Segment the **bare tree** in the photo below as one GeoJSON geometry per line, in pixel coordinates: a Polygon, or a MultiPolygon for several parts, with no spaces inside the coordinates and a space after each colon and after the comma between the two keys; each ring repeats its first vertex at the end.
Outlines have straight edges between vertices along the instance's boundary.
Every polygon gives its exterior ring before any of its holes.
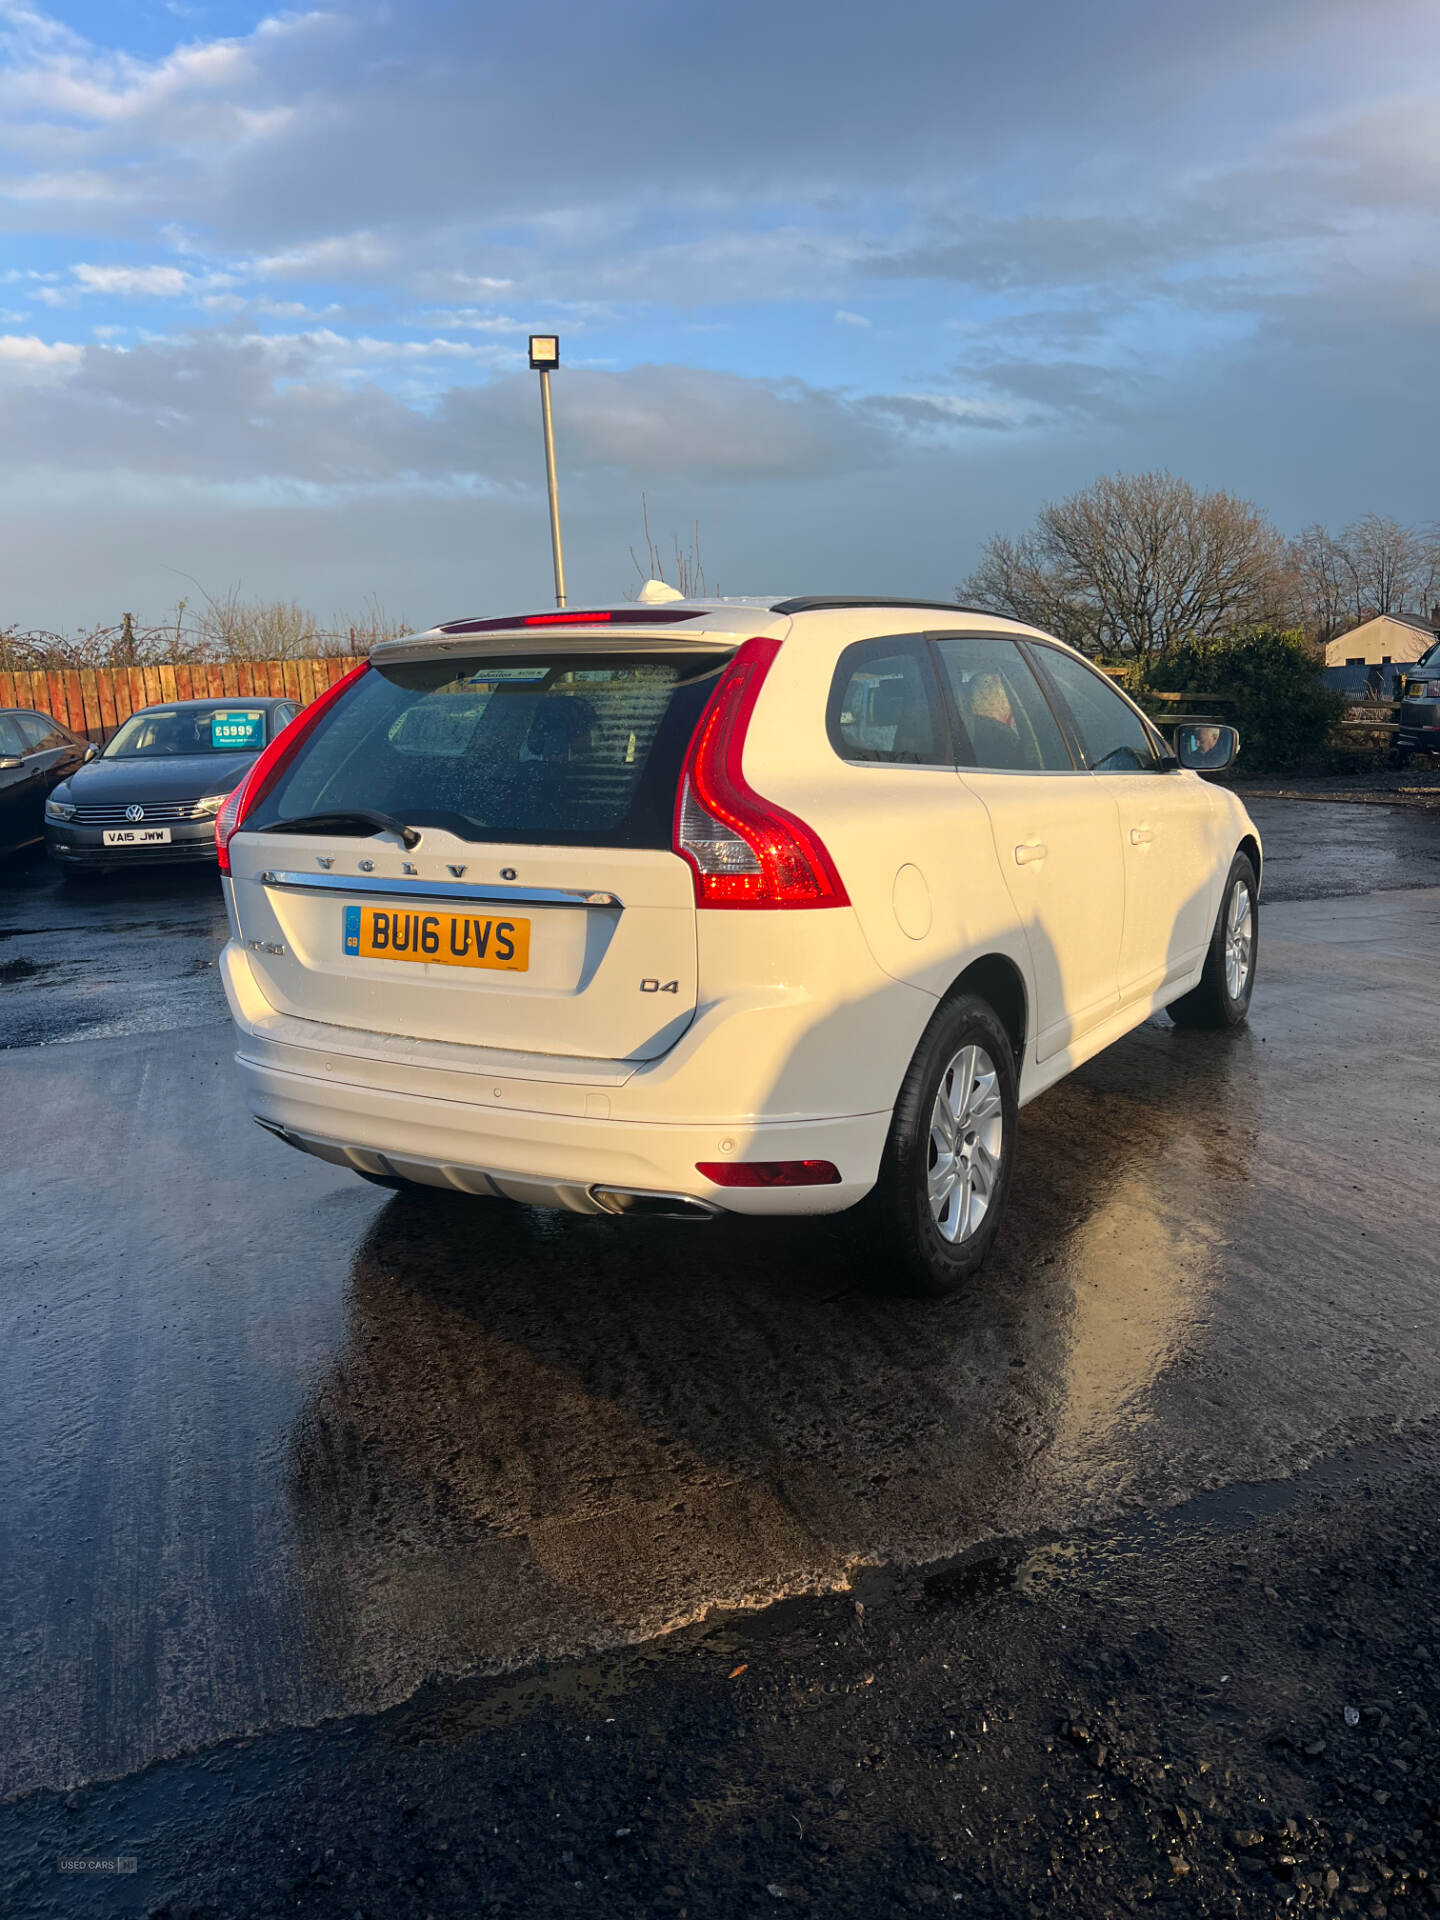
{"type": "MultiPolygon", "coordinates": [[[[118,625],[94,628],[86,632],[68,636],[47,629],[0,628],[0,671],[84,669],[139,665],[154,661],[202,657],[190,647],[183,647],[177,654],[177,629],[169,622],[159,627],[138,627],[128,612],[118,625]]],[[[183,618],[184,602],[178,616],[183,618]]]]}
{"type": "Polygon", "coordinates": [[[1376,616],[1400,613],[1430,614],[1440,596],[1440,528],[1409,528],[1388,517],[1369,513],[1335,535],[1317,524],[1306,528],[1293,549],[1306,626],[1315,638],[1324,640],[1376,616]]]}
{"type": "Polygon", "coordinates": [[[31,669],[62,669],[339,656],[366,652],[379,641],[406,633],[409,625],[392,619],[373,595],[355,613],[338,615],[332,628],[322,628],[314,615],[294,602],[245,600],[236,586],[218,598],[200,589],[204,604],[197,615],[183,598],[169,619],[158,626],[140,626],[128,611],[117,624],[70,636],[44,630],[0,627],[0,672],[31,669]]]}
{"type": "Polygon", "coordinates": [[[1351,573],[1339,543],[1321,524],[1315,523],[1306,526],[1290,551],[1296,594],[1306,632],[1312,640],[1322,645],[1352,624],[1351,573]]]}
{"type": "Polygon", "coordinates": [[[1260,509],[1223,491],[1202,492],[1165,472],[1107,476],[1062,502],[1046,505],[1032,528],[1016,542],[992,538],[960,595],[1044,624],[1089,651],[1147,655],[1186,638],[1202,638],[1284,619],[1288,611],[1286,550],[1280,536],[1260,509]]]}
{"type": "Polygon", "coordinates": [[[322,652],[364,652],[382,640],[398,638],[412,631],[412,623],[396,619],[388,613],[376,595],[371,592],[366,598],[359,611],[337,616],[333,629],[319,635],[322,652]]]}
{"type": "Polygon", "coordinates": [[[1356,622],[1369,617],[1422,609],[1434,587],[1436,566],[1435,534],[1401,526],[1395,519],[1369,514],[1345,530],[1338,542],[1351,582],[1356,622]]]}
{"type": "MultiPolygon", "coordinates": [[[[700,545],[698,521],[694,528],[693,545],[687,549],[682,548],[677,534],[672,533],[673,555],[671,563],[674,579],[669,581],[686,599],[703,596],[707,590],[700,545]]],[[[648,565],[642,564],[634,547],[629,548],[630,557],[642,584],[649,579],[667,581],[665,558],[651,535],[648,519],[648,500],[642,491],[642,516],[648,565]]]]}
{"type": "Polygon", "coordinates": [[[1005,612],[1048,631],[1082,649],[1095,650],[1098,644],[1093,610],[1076,599],[1067,575],[1057,568],[1038,529],[1013,540],[1003,536],[992,537],[983,550],[980,562],[956,597],[1005,612]]]}
{"type": "Polygon", "coordinates": [[[281,660],[313,654],[319,630],[313,616],[294,602],[266,602],[242,599],[238,586],[229,588],[222,598],[206,595],[206,605],[197,618],[198,637],[203,645],[221,659],[281,660]]]}

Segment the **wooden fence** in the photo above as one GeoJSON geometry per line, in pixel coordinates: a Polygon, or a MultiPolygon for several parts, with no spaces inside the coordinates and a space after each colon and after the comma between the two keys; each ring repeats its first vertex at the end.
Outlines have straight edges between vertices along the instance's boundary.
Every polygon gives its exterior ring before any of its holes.
{"type": "Polygon", "coordinates": [[[0,707],[36,708],[92,741],[103,745],[130,714],[143,707],[192,698],[242,699],[259,696],[288,697],[306,705],[361,661],[362,655],[268,661],[147,665],[143,667],[71,670],[0,672],[0,707]]]}

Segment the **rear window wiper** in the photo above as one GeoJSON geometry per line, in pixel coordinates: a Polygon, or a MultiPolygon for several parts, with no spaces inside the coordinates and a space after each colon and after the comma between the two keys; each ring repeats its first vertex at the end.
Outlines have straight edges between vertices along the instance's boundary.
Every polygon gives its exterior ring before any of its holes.
{"type": "Polygon", "coordinates": [[[362,807],[353,807],[339,810],[285,818],[255,829],[262,834],[313,829],[342,833],[362,829],[370,833],[391,832],[399,836],[407,850],[419,844],[421,833],[385,812],[362,807]]]}

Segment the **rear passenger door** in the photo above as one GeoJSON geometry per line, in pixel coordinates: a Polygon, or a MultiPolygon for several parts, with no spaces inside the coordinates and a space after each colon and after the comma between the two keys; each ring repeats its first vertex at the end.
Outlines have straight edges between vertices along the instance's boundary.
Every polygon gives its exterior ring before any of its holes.
{"type": "MultiPolygon", "coordinates": [[[[938,997],[944,993],[975,951],[1003,950],[1014,933],[1013,916],[996,874],[984,806],[957,782],[947,713],[931,651],[920,633],[860,639],[842,650],[833,672],[826,716],[828,739],[841,765],[826,804],[826,834],[871,951],[886,973],[938,997]]],[[[1024,943],[1017,941],[1016,963],[1024,970],[1024,943]]]]}
{"type": "Polygon", "coordinates": [[[1078,767],[1050,700],[1017,642],[1009,638],[964,634],[933,637],[952,709],[963,786],[981,800],[988,814],[996,857],[1030,949],[1035,1001],[1031,1016],[1037,1062],[1044,1062],[1075,1044],[1116,1012],[1124,904],[1124,878],[1117,807],[1109,786],[1078,767]]]}
{"type": "Polygon", "coordinates": [[[1146,1000],[1196,969],[1217,909],[1213,804],[1209,786],[1197,775],[1173,768],[1149,725],[1099,672],[1071,652],[1025,643],[1074,734],[1093,782],[1112,796],[1118,811],[1125,878],[1124,926],[1118,983],[1122,1005],[1146,1000]]]}

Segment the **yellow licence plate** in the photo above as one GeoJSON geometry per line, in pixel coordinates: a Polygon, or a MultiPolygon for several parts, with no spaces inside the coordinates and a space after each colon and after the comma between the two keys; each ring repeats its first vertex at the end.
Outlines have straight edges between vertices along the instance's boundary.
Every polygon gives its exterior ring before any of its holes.
{"type": "Polygon", "coordinates": [[[528,971],[530,922],[526,919],[403,908],[345,907],[343,948],[347,956],[518,971],[528,971]]]}

